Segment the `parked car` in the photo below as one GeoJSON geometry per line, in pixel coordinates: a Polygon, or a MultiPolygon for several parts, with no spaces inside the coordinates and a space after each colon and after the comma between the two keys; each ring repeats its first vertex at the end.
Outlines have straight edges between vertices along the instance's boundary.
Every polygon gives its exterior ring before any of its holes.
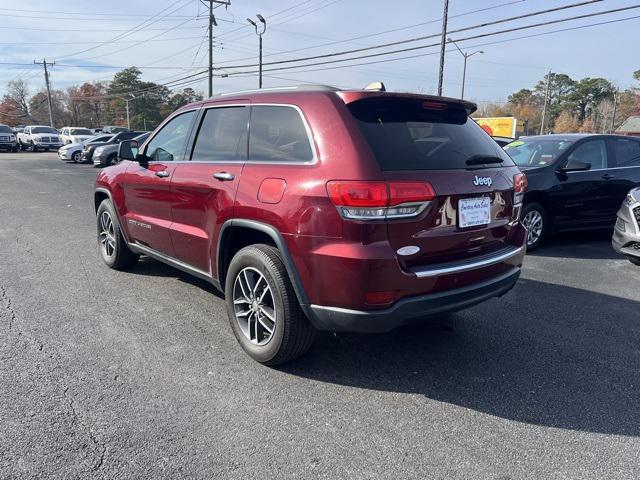
{"type": "Polygon", "coordinates": [[[13,126],[13,131],[17,138],[17,134],[23,132],[25,127],[23,126],[15,126],[14,128],[13,126]]]}
{"type": "Polygon", "coordinates": [[[58,156],[63,161],[73,161],[77,163],[83,163],[82,152],[85,146],[91,144],[99,143],[101,144],[108,141],[114,136],[109,134],[107,135],[95,135],[82,142],[69,144],[65,145],[58,150],[58,156]]]}
{"type": "Polygon", "coordinates": [[[92,142],[91,144],[87,144],[83,150],[82,157],[82,162],[93,162],[93,155],[96,149],[101,146],[113,143],[117,145],[120,141],[124,140],[128,140],[133,138],[145,132],[128,132],[121,132],[116,134],[112,134],[108,140],[101,142],[92,142]]]}
{"type": "Polygon", "coordinates": [[[527,177],[528,184],[522,212],[522,221],[528,231],[527,246],[529,250],[538,248],[548,234],[559,231],[604,228],[613,228],[618,207],[630,189],[640,184],[640,139],[626,136],[582,134],[532,136],[518,140],[506,146],[505,150],[527,177]]]}
{"type": "Polygon", "coordinates": [[[61,139],[63,144],[80,143],[91,138],[96,135],[90,129],[78,127],[63,127],[61,130],[61,139]]]}
{"type": "Polygon", "coordinates": [[[625,256],[633,264],[640,266],[640,188],[635,188],[628,193],[618,212],[612,240],[612,245],[615,251],[625,256]]]}
{"type": "Polygon", "coordinates": [[[24,150],[28,149],[32,151],[42,150],[47,151],[51,149],[58,149],[62,144],[60,138],[56,129],[49,126],[42,126],[35,125],[31,126],[26,126],[23,132],[18,134],[17,137],[20,149],[24,150]]]}
{"type": "Polygon", "coordinates": [[[163,122],[142,146],[131,140],[120,143],[120,164],[102,170],[96,178],[95,201],[98,240],[102,259],[113,269],[131,268],[142,253],[206,280],[224,292],[231,327],[242,348],[254,359],[273,366],[301,355],[310,347],[316,330],[382,332],[412,321],[465,308],[511,290],[519,275],[525,249],[526,231],[517,220],[526,180],[510,158],[468,115],[477,108],[471,102],[431,96],[308,86],[227,94],[183,107],[163,122]]]}
{"type": "Polygon", "coordinates": [[[118,149],[120,141],[129,139],[130,138],[129,134],[136,134],[138,135],[133,137],[140,145],[146,140],[149,135],[149,132],[140,133],[138,132],[124,132],[123,134],[119,134],[119,140],[112,143],[107,143],[96,148],[92,156],[92,160],[94,167],[101,167],[113,165],[118,163],[118,149]]]}
{"type": "Polygon", "coordinates": [[[130,130],[128,128],[110,125],[109,125],[102,127],[102,132],[105,133],[110,133],[114,134],[115,133],[126,132],[130,130]]]}
{"type": "Polygon", "coordinates": [[[0,150],[16,152],[18,151],[16,136],[12,128],[8,126],[4,125],[0,125],[0,150]]]}
{"type": "Polygon", "coordinates": [[[497,144],[501,147],[503,147],[507,145],[515,140],[515,138],[511,137],[492,136],[492,137],[497,144]]]}

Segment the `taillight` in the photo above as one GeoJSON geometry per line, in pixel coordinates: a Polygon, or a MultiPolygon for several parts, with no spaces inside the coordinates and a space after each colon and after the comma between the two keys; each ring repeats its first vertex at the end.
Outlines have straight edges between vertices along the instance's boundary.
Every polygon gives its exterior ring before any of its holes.
{"type": "Polygon", "coordinates": [[[524,173],[519,173],[514,175],[513,179],[514,183],[514,204],[518,204],[522,203],[523,199],[527,186],[527,179],[524,173]]]}
{"type": "Polygon", "coordinates": [[[327,191],[331,200],[344,218],[359,220],[373,220],[414,217],[421,213],[435,196],[435,192],[430,184],[418,182],[394,182],[344,181],[329,181],[327,185],[327,191]]]}

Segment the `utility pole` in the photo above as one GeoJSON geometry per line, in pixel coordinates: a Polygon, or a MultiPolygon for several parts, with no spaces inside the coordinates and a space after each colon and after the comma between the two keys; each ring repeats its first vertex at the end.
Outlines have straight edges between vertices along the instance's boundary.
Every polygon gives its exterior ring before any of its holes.
{"type": "Polygon", "coordinates": [[[47,66],[55,65],[55,62],[51,62],[47,63],[46,59],[43,59],[43,62],[38,62],[34,60],[34,64],[43,65],[44,69],[44,74],[47,93],[48,107],[50,122],[50,127],[54,127],[53,117],[52,110],[52,101],[51,96],[49,76],[47,66]]]}
{"type": "Polygon", "coordinates": [[[130,98],[124,98],[126,110],[127,122],[127,127],[130,131],[131,130],[130,121],[130,115],[129,102],[135,99],[136,98],[133,94],[129,94],[130,98]]]}
{"type": "Polygon", "coordinates": [[[539,135],[544,135],[544,130],[546,117],[547,107],[549,96],[550,91],[551,73],[551,69],[547,76],[547,78],[543,108],[541,123],[539,135]]]}
{"type": "Polygon", "coordinates": [[[446,37],[447,31],[448,7],[449,0],[444,0],[443,20],[442,24],[440,56],[440,61],[438,82],[438,86],[437,95],[440,96],[442,95],[443,81],[444,65],[445,57],[446,37]]]}
{"type": "Polygon", "coordinates": [[[262,36],[266,31],[267,24],[265,19],[262,15],[259,14],[255,15],[262,24],[262,28],[259,32],[258,24],[248,17],[247,20],[250,24],[254,26],[255,31],[259,38],[259,88],[262,88],[262,69],[263,65],[262,54],[263,49],[262,44],[262,36]]]}
{"type": "Polygon", "coordinates": [[[618,92],[617,88],[614,92],[614,98],[613,111],[609,133],[612,134],[614,130],[616,113],[617,113],[618,93],[618,92]]]}
{"type": "Polygon", "coordinates": [[[483,54],[484,52],[480,50],[469,53],[463,52],[454,40],[448,37],[447,41],[454,44],[463,57],[464,58],[464,62],[462,82],[461,95],[461,99],[464,99],[465,84],[467,63],[468,58],[478,53],[483,54]]]}
{"type": "Polygon", "coordinates": [[[217,24],[215,17],[213,13],[214,8],[214,4],[223,5],[227,6],[231,5],[231,0],[201,0],[202,2],[207,1],[209,9],[209,23],[208,36],[209,46],[208,59],[209,63],[208,68],[208,95],[210,98],[213,94],[213,27],[218,25],[217,24]]]}

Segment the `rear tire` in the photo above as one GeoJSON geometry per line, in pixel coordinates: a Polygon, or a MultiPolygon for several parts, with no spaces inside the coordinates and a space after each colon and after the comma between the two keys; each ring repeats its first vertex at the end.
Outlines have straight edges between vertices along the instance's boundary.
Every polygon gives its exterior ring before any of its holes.
{"type": "Polygon", "coordinates": [[[111,200],[105,199],[100,205],[97,212],[97,226],[98,248],[103,261],[111,268],[117,270],[125,270],[130,268],[137,262],[139,255],[132,252],[129,248],[122,234],[119,223],[111,200]]]}
{"type": "Polygon", "coordinates": [[[629,256],[625,257],[633,264],[637,266],[640,266],[640,257],[629,256]]]}
{"type": "Polygon", "coordinates": [[[285,363],[306,353],[313,343],[316,331],[304,314],[299,304],[279,251],[273,246],[261,244],[244,247],[233,257],[226,276],[225,293],[228,316],[233,332],[244,351],[253,359],[266,365],[275,365],[285,363]]]}
{"type": "Polygon", "coordinates": [[[532,251],[536,249],[542,244],[548,229],[548,217],[545,208],[540,204],[536,202],[526,203],[521,212],[522,225],[527,229],[527,250],[532,251]]]}

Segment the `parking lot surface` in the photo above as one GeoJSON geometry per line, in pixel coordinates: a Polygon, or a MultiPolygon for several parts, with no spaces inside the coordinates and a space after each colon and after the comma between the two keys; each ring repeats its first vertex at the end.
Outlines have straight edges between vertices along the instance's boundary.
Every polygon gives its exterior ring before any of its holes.
{"type": "Polygon", "coordinates": [[[490,478],[498,479],[551,478],[638,479],[640,469],[640,270],[611,251],[610,232],[562,234],[526,258],[523,276],[513,292],[438,322],[412,326],[381,335],[322,334],[307,356],[279,368],[267,368],[249,359],[237,344],[230,329],[221,297],[208,284],[146,258],[127,273],[109,270],[98,257],[92,195],[96,170],[89,165],[65,164],[52,153],[0,154],[0,479],[37,478],[490,478]]]}

